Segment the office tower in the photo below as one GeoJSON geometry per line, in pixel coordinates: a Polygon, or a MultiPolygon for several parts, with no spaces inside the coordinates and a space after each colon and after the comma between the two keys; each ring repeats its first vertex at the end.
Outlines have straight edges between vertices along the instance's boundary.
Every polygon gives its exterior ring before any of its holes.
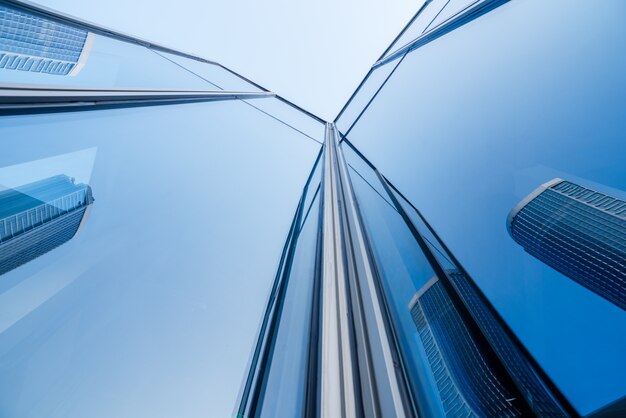
{"type": "Polygon", "coordinates": [[[507,228],[512,238],[530,254],[590,290],[626,310],[626,201],[556,178],[542,185],[520,202],[510,213],[507,220],[507,228]]]}
{"type": "Polygon", "coordinates": [[[13,189],[8,189],[0,192],[0,276],[52,250],[73,238],[85,223],[94,200],[89,186],[84,184],[75,184],[73,180],[64,175],[57,175],[13,189]]]}
{"type": "Polygon", "coordinates": [[[493,364],[494,360],[489,358],[481,349],[481,343],[477,341],[455,306],[443,285],[437,277],[433,277],[415,295],[408,305],[426,353],[433,377],[436,382],[446,415],[450,417],[485,416],[513,417],[522,415],[516,405],[520,400],[514,388],[509,387],[493,364]]]}
{"type": "Polygon", "coordinates": [[[87,31],[27,13],[0,4],[0,69],[38,72],[56,75],[66,75],[73,76],[78,74],[87,61],[94,36],[87,31]]]}
{"type": "MultiPolygon", "coordinates": [[[[320,117],[216,62],[17,0],[0,0],[25,34],[39,18],[87,34],[82,53],[94,41],[89,66],[75,79],[24,71],[0,70],[0,75],[20,81],[0,85],[0,185],[28,185],[5,191],[2,210],[24,221],[14,239],[39,236],[32,253],[1,260],[15,263],[58,243],[74,235],[92,200],[89,187],[49,173],[93,179],[99,204],[86,225],[98,227],[66,246],[0,276],[0,416],[200,417],[443,418],[457,415],[603,418],[621,416],[626,407],[625,312],[522,249],[503,229],[503,217],[520,197],[516,185],[553,171],[602,181],[608,189],[626,190],[624,167],[626,121],[623,110],[626,37],[623,2],[572,2],[565,0],[436,0],[423,2],[407,26],[373,64],[365,78],[336,117],[320,117]],[[59,216],[33,224],[21,213],[42,205],[59,216]],[[80,195],[72,204],[50,203],[62,193],[80,195]]],[[[212,42],[236,42],[247,37],[232,35],[222,13],[199,17],[193,9],[174,8],[205,42],[209,54],[212,42]],[[224,28],[224,36],[205,36],[204,29],[224,28]]],[[[602,245],[604,258],[593,258],[586,247],[576,257],[585,268],[619,262],[616,238],[607,246],[582,222],[567,230],[588,245],[602,245]]],[[[337,48],[345,62],[330,53],[321,58],[319,69],[349,68],[352,51],[337,48]]],[[[10,31],[5,8],[0,33],[10,52],[24,45],[10,31]]],[[[578,209],[575,191],[549,189],[568,200],[562,213],[578,209]]],[[[600,211],[614,217],[619,203],[602,198],[600,211]]],[[[519,211],[514,222],[528,218],[536,198],[519,211]]],[[[164,19],[163,31],[174,30],[175,14],[164,19]]],[[[232,22],[232,30],[244,36],[249,26],[232,22]]],[[[11,239],[0,243],[0,254],[11,248],[11,239]]]]}

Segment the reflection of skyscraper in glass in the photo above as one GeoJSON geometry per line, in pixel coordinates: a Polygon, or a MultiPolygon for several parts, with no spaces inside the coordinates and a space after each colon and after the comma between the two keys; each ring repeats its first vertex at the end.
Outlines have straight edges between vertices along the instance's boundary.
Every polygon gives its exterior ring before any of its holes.
{"type": "Polygon", "coordinates": [[[626,310],[626,201],[603,194],[560,179],[554,179],[538,188],[518,204],[510,213],[507,222],[507,226],[512,238],[530,254],[577,282],[620,307],[626,310]]]}
{"type": "Polygon", "coordinates": [[[63,174],[45,179],[21,187],[0,192],[0,275],[5,273],[36,258],[70,240],[85,222],[94,199],[90,187],[84,184],[75,184],[73,180],[63,174]]]}
{"type": "Polygon", "coordinates": [[[489,307],[465,274],[456,269],[450,269],[445,271],[450,282],[480,329],[491,345],[496,354],[527,402],[538,416],[561,417],[567,416],[566,412],[561,408],[560,403],[546,386],[534,367],[525,359],[524,355],[506,332],[494,313],[489,307]]]}
{"type": "Polygon", "coordinates": [[[0,69],[9,69],[45,73],[57,75],[76,75],[84,65],[90,51],[93,35],[87,31],[62,24],[0,5],[0,69]]]}
{"type": "Polygon", "coordinates": [[[485,354],[482,343],[475,337],[475,333],[463,319],[443,284],[437,277],[433,277],[428,283],[415,294],[409,305],[410,310],[424,348],[430,368],[438,389],[445,414],[449,417],[487,416],[510,417],[521,416],[522,412],[517,406],[517,392],[498,368],[493,359],[485,354]]]}

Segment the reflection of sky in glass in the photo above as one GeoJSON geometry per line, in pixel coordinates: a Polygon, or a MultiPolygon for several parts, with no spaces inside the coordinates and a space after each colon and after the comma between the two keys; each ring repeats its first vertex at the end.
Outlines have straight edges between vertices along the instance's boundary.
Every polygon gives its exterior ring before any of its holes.
{"type": "Polygon", "coordinates": [[[111,88],[132,88],[217,90],[213,85],[203,80],[145,47],[116,40],[99,35],[93,34],[89,53],[80,72],[71,77],[60,77],[56,75],[39,72],[0,69],[0,80],[5,83],[48,85],[58,85],[70,87],[111,88]]]}
{"type": "MultiPolygon", "coordinates": [[[[235,101],[227,102],[3,118],[0,127],[0,145],[11,153],[0,153],[0,167],[34,164],[52,157],[82,153],[95,158],[90,184],[97,199],[84,230],[68,243],[2,276],[0,287],[0,345],[0,415],[17,416],[230,416],[264,306],[266,296],[296,204],[320,146],[250,106],[235,101]]],[[[70,157],[66,166],[69,173],[75,165],[70,157]]]]}
{"type": "Polygon", "coordinates": [[[626,92],[623,75],[626,71],[625,45],[626,33],[621,18],[626,11],[621,1],[570,5],[566,2],[517,1],[505,5],[408,55],[349,137],[423,213],[568,398],[584,414],[624,395],[626,313],[524,252],[506,233],[506,215],[522,198],[543,183],[557,176],[623,199],[626,187],[623,98],[626,92]]]}
{"type": "MultiPolygon", "coordinates": [[[[97,151],[97,147],[77,151],[4,167],[0,167],[0,191],[7,189],[15,189],[30,183],[61,174],[65,175],[73,179],[76,184],[80,183],[89,184],[97,151]]],[[[45,195],[38,195],[36,190],[29,194],[36,199],[42,200],[47,202],[45,195]]]]}

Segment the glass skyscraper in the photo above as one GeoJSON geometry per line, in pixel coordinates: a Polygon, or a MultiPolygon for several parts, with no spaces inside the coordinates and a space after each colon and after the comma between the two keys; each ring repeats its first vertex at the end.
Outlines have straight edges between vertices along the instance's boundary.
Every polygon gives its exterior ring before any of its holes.
{"type": "Polygon", "coordinates": [[[559,179],[554,179],[535,190],[510,212],[507,225],[512,238],[531,254],[587,288],[626,310],[626,201],[559,179]]]}
{"type": "Polygon", "coordinates": [[[0,371],[0,416],[17,417],[323,417],[620,417],[626,414],[625,204],[626,190],[623,100],[626,95],[626,45],[625,6],[622,1],[586,2],[522,0],[427,1],[379,58],[333,122],[321,118],[221,64],[17,0],[0,0],[0,371]]]}

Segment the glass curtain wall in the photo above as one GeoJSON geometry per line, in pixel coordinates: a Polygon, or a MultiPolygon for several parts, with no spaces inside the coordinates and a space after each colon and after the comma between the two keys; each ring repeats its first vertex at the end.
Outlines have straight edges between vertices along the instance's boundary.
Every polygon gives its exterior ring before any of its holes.
{"type": "Polygon", "coordinates": [[[618,0],[596,3],[526,0],[435,0],[423,2],[413,19],[381,56],[334,122],[330,124],[219,64],[13,0],[0,0],[0,171],[0,416],[134,417],[138,416],[337,417],[527,417],[622,416],[625,409],[626,177],[623,161],[626,30],[620,19],[626,9],[618,0]]]}
{"type": "MultiPolygon", "coordinates": [[[[548,380],[569,415],[622,416],[624,409],[626,361],[624,294],[626,275],[626,210],[626,185],[623,101],[626,94],[624,79],[626,34],[619,18],[626,11],[621,1],[588,4],[559,1],[546,3],[533,0],[461,2],[428,1],[393,45],[383,54],[336,120],[338,129],[402,191],[408,202],[396,196],[448,277],[447,287],[463,294],[464,280],[469,277],[508,330],[505,334],[520,343],[516,350],[530,357],[533,370],[548,380]],[[432,246],[434,230],[448,251],[432,246]],[[419,227],[422,215],[432,230],[419,227]],[[421,215],[410,210],[414,205],[421,215]]],[[[420,293],[428,296],[442,281],[441,276],[420,293]]],[[[428,311],[419,307],[420,323],[428,322],[428,311]]],[[[470,314],[481,316],[476,307],[465,301],[470,314]]],[[[500,339],[497,334],[484,329],[487,340],[500,339]]],[[[493,351],[502,360],[503,355],[496,342],[493,351]]],[[[520,377],[510,376],[519,388],[520,377]]],[[[435,339],[438,330],[428,330],[435,339]]],[[[391,205],[380,203],[391,212],[391,205]]],[[[425,271],[422,280],[430,279],[425,271]]]]}
{"type": "MultiPolygon", "coordinates": [[[[315,117],[222,66],[18,2],[0,1],[0,164],[0,416],[15,417],[168,417],[229,416],[232,412],[280,255],[294,209],[324,140],[324,125],[315,117]]],[[[307,292],[306,267],[294,271],[285,311],[294,316],[312,303],[299,296],[307,292]]],[[[311,196],[298,226],[300,236],[315,240],[318,198],[311,196]]],[[[287,364],[272,369],[271,382],[300,382],[287,364]]],[[[287,414],[290,407],[277,397],[277,414],[287,414]]],[[[315,249],[303,248],[295,257],[299,261],[315,249]]]]}

